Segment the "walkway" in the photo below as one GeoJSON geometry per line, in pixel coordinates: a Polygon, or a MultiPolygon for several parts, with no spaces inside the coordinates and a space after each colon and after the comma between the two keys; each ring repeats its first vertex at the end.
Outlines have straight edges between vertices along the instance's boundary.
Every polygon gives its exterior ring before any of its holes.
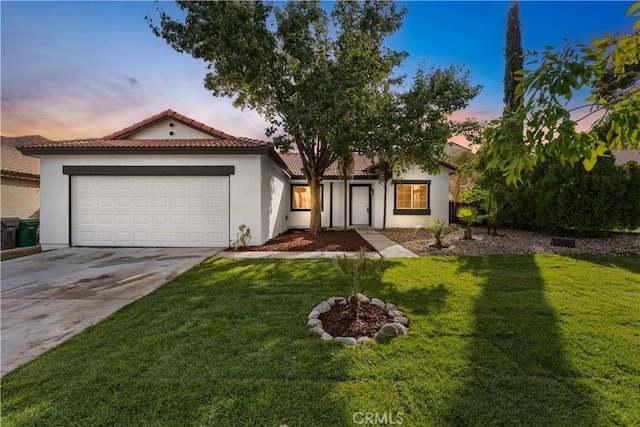
{"type": "MultiPolygon", "coordinates": [[[[331,258],[345,255],[351,257],[356,256],[357,252],[329,251],[316,251],[304,252],[282,251],[224,251],[217,254],[216,257],[231,258],[250,258],[254,259],[261,258],[273,258],[306,259],[331,258]]],[[[381,256],[387,258],[412,258],[418,256],[412,252],[387,238],[375,230],[366,228],[368,229],[355,229],[377,252],[367,252],[369,258],[378,258],[381,256]]]]}
{"type": "Polygon", "coordinates": [[[382,257],[389,258],[414,258],[419,256],[384,236],[374,229],[365,228],[363,229],[356,229],[356,230],[382,257]]]}

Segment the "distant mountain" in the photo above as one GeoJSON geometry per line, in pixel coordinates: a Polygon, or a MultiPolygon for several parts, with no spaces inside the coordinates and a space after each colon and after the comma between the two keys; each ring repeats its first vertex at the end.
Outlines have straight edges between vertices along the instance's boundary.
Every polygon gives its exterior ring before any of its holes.
{"type": "Polygon", "coordinates": [[[52,142],[52,141],[39,135],[25,135],[27,136],[10,137],[0,136],[0,145],[3,147],[15,147],[21,145],[26,145],[42,143],[48,143],[52,142]]]}

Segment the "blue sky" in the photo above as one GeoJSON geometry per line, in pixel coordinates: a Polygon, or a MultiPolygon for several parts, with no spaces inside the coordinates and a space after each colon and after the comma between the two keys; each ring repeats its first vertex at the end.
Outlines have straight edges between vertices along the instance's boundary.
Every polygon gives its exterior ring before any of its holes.
{"type": "MultiPolygon", "coordinates": [[[[227,98],[215,98],[204,89],[202,81],[206,72],[205,63],[174,51],[163,41],[152,34],[144,19],[147,14],[157,18],[156,5],[152,2],[1,2],[1,134],[7,136],[39,134],[52,139],[100,137],[169,108],[231,134],[264,139],[265,123],[257,112],[235,109],[227,98]]],[[[510,3],[502,1],[444,2],[415,2],[402,3],[409,11],[400,30],[389,39],[389,46],[411,53],[401,71],[410,77],[421,62],[428,66],[460,65],[470,69],[473,83],[483,85],[483,92],[456,118],[471,117],[490,119],[499,115],[502,108],[506,16],[510,3]]],[[[520,3],[523,49],[540,50],[546,45],[563,46],[564,39],[585,41],[598,34],[632,30],[632,21],[623,17],[632,2],[577,2],[526,1],[520,3]]],[[[163,2],[159,5],[170,13],[178,10],[174,4],[163,2]]]]}

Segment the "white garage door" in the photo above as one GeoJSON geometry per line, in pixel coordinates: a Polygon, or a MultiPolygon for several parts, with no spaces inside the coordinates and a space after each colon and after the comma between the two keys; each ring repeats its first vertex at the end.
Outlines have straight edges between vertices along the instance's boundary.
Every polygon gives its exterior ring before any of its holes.
{"type": "Polygon", "coordinates": [[[229,245],[229,178],[225,176],[72,176],[72,245],[78,246],[183,247],[225,247],[229,245]]]}

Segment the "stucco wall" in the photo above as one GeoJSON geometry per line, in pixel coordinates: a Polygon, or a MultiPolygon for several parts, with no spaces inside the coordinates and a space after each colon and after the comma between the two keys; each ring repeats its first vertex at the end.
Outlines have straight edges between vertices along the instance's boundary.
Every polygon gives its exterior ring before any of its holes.
{"type": "MultiPolygon", "coordinates": [[[[262,190],[261,194],[262,200],[261,204],[262,208],[262,212],[261,216],[262,222],[261,226],[262,232],[261,239],[263,242],[282,233],[287,227],[287,216],[289,209],[289,179],[280,166],[279,166],[267,156],[262,156],[261,161],[261,184],[262,190]]],[[[255,243],[252,238],[251,244],[255,243]]]]}
{"type": "Polygon", "coordinates": [[[261,168],[261,157],[267,156],[258,154],[246,154],[242,155],[93,155],[41,156],[41,229],[40,240],[45,250],[69,246],[69,176],[62,173],[63,165],[91,165],[148,166],[152,165],[163,166],[201,165],[206,166],[235,166],[235,174],[230,176],[230,238],[235,239],[240,224],[245,224],[253,230],[252,244],[262,244],[269,232],[263,232],[261,191],[262,186],[259,172],[261,168]]]}
{"type": "MultiPolygon", "coordinates": [[[[417,168],[411,170],[393,179],[416,180],[430,180],[430,201],[431,215],[394,215],[394,186],[393,181],[388,182],[387,197],[387,227],[417,227],[425,220],[433,219],[436,215],[442,220],[448,222],[449,182],[449,169],[442,167],[440,174],[434,175],[425,174],[417,168]]],[[[344,197],[343,182],[339,180],[323,180],[324,202],[321,225],[329,228],[331,223],[334,228],[344,226],[344,197]],[[333,182],[333,204],[331,204],[330,189],[333,182]],[[330,209],[333,209],[333,217],[331,222],[330,209]]],[[[384,186],[376,180],[348,180],[347,195],[349,197],[349,185],[354,184],[370,184],[373,191],[371,202],[371,225],[376,228],[383,228],[384,186]]],[[[289,228],[309,228],[309,211],[290,211],[287,224],[289,228]]],[[[289,183],[304,184],[305,180],[293,180],[289,183]]],[[[350,223],[350,214],[347,210],[347,224],[350,223]]],[[[350,201],[347,197],[347,208],[348,210],[350,201]]],[[[288,184],[287,192],[291,191],[288,184]]],[[[289,201],[288,209],[292,208],[289,201]]]]}
{"type": "Polygon", "coordinates": [[[214,139],[216,138],[184,124],[183,124],[176,120],[169,118],[167,118],[147,128],[141,130],[127,137],[129,139],[214,139]],[[174,135],[170,135],[172,131],[174,135]]]}
{"type": "Polygon", "coordinates": [[[40,200],[40,183],[37,181],[2,177],[1,182],[1,196],[0,209],[2,217],[18,217],[23,219],[28,218],[39,218],[40,200]]]}
{"type": "MultiPolygon", "coordinates": [[[[299,184],[306,185],[306,180],[291,180],[286,184],[287,202],[288,219],[287,224],[287,228],[308,228],[310,223],[310,211],[295,211],[291,210],[291,184],[299,184]]],[[[323,192],[324,202],[321,213],[321,227],[329,227],[329,198],[330,193],[328,181],[324,181],[322,189],[323,192]]]]}
{"type": "MultiPolygon", "coordinates": [[[[416,227],[422,224],[423,221],[432,219],[437,215],[442,221],[449,222],[449,173],[451,172],[448,168],[441,167],[441,172],[437,175],[429,175],[421,172],[419,168],[414,168],[405,173],[400,176],[397,176],[393,179],[412,180],[431,180],[430,193],[430,201],[431,215],[393,215],[394,203],[394,186],[392,181],[389,182],[387,193],[387,227],[416,227]]],[[[374,212],[373,225],[377,228],[382,228],[383,218],[383,193],[384,189],[381,184],[376,183],[374,186],[374,199],[373,203],[375,207],[374,212]]]]}

